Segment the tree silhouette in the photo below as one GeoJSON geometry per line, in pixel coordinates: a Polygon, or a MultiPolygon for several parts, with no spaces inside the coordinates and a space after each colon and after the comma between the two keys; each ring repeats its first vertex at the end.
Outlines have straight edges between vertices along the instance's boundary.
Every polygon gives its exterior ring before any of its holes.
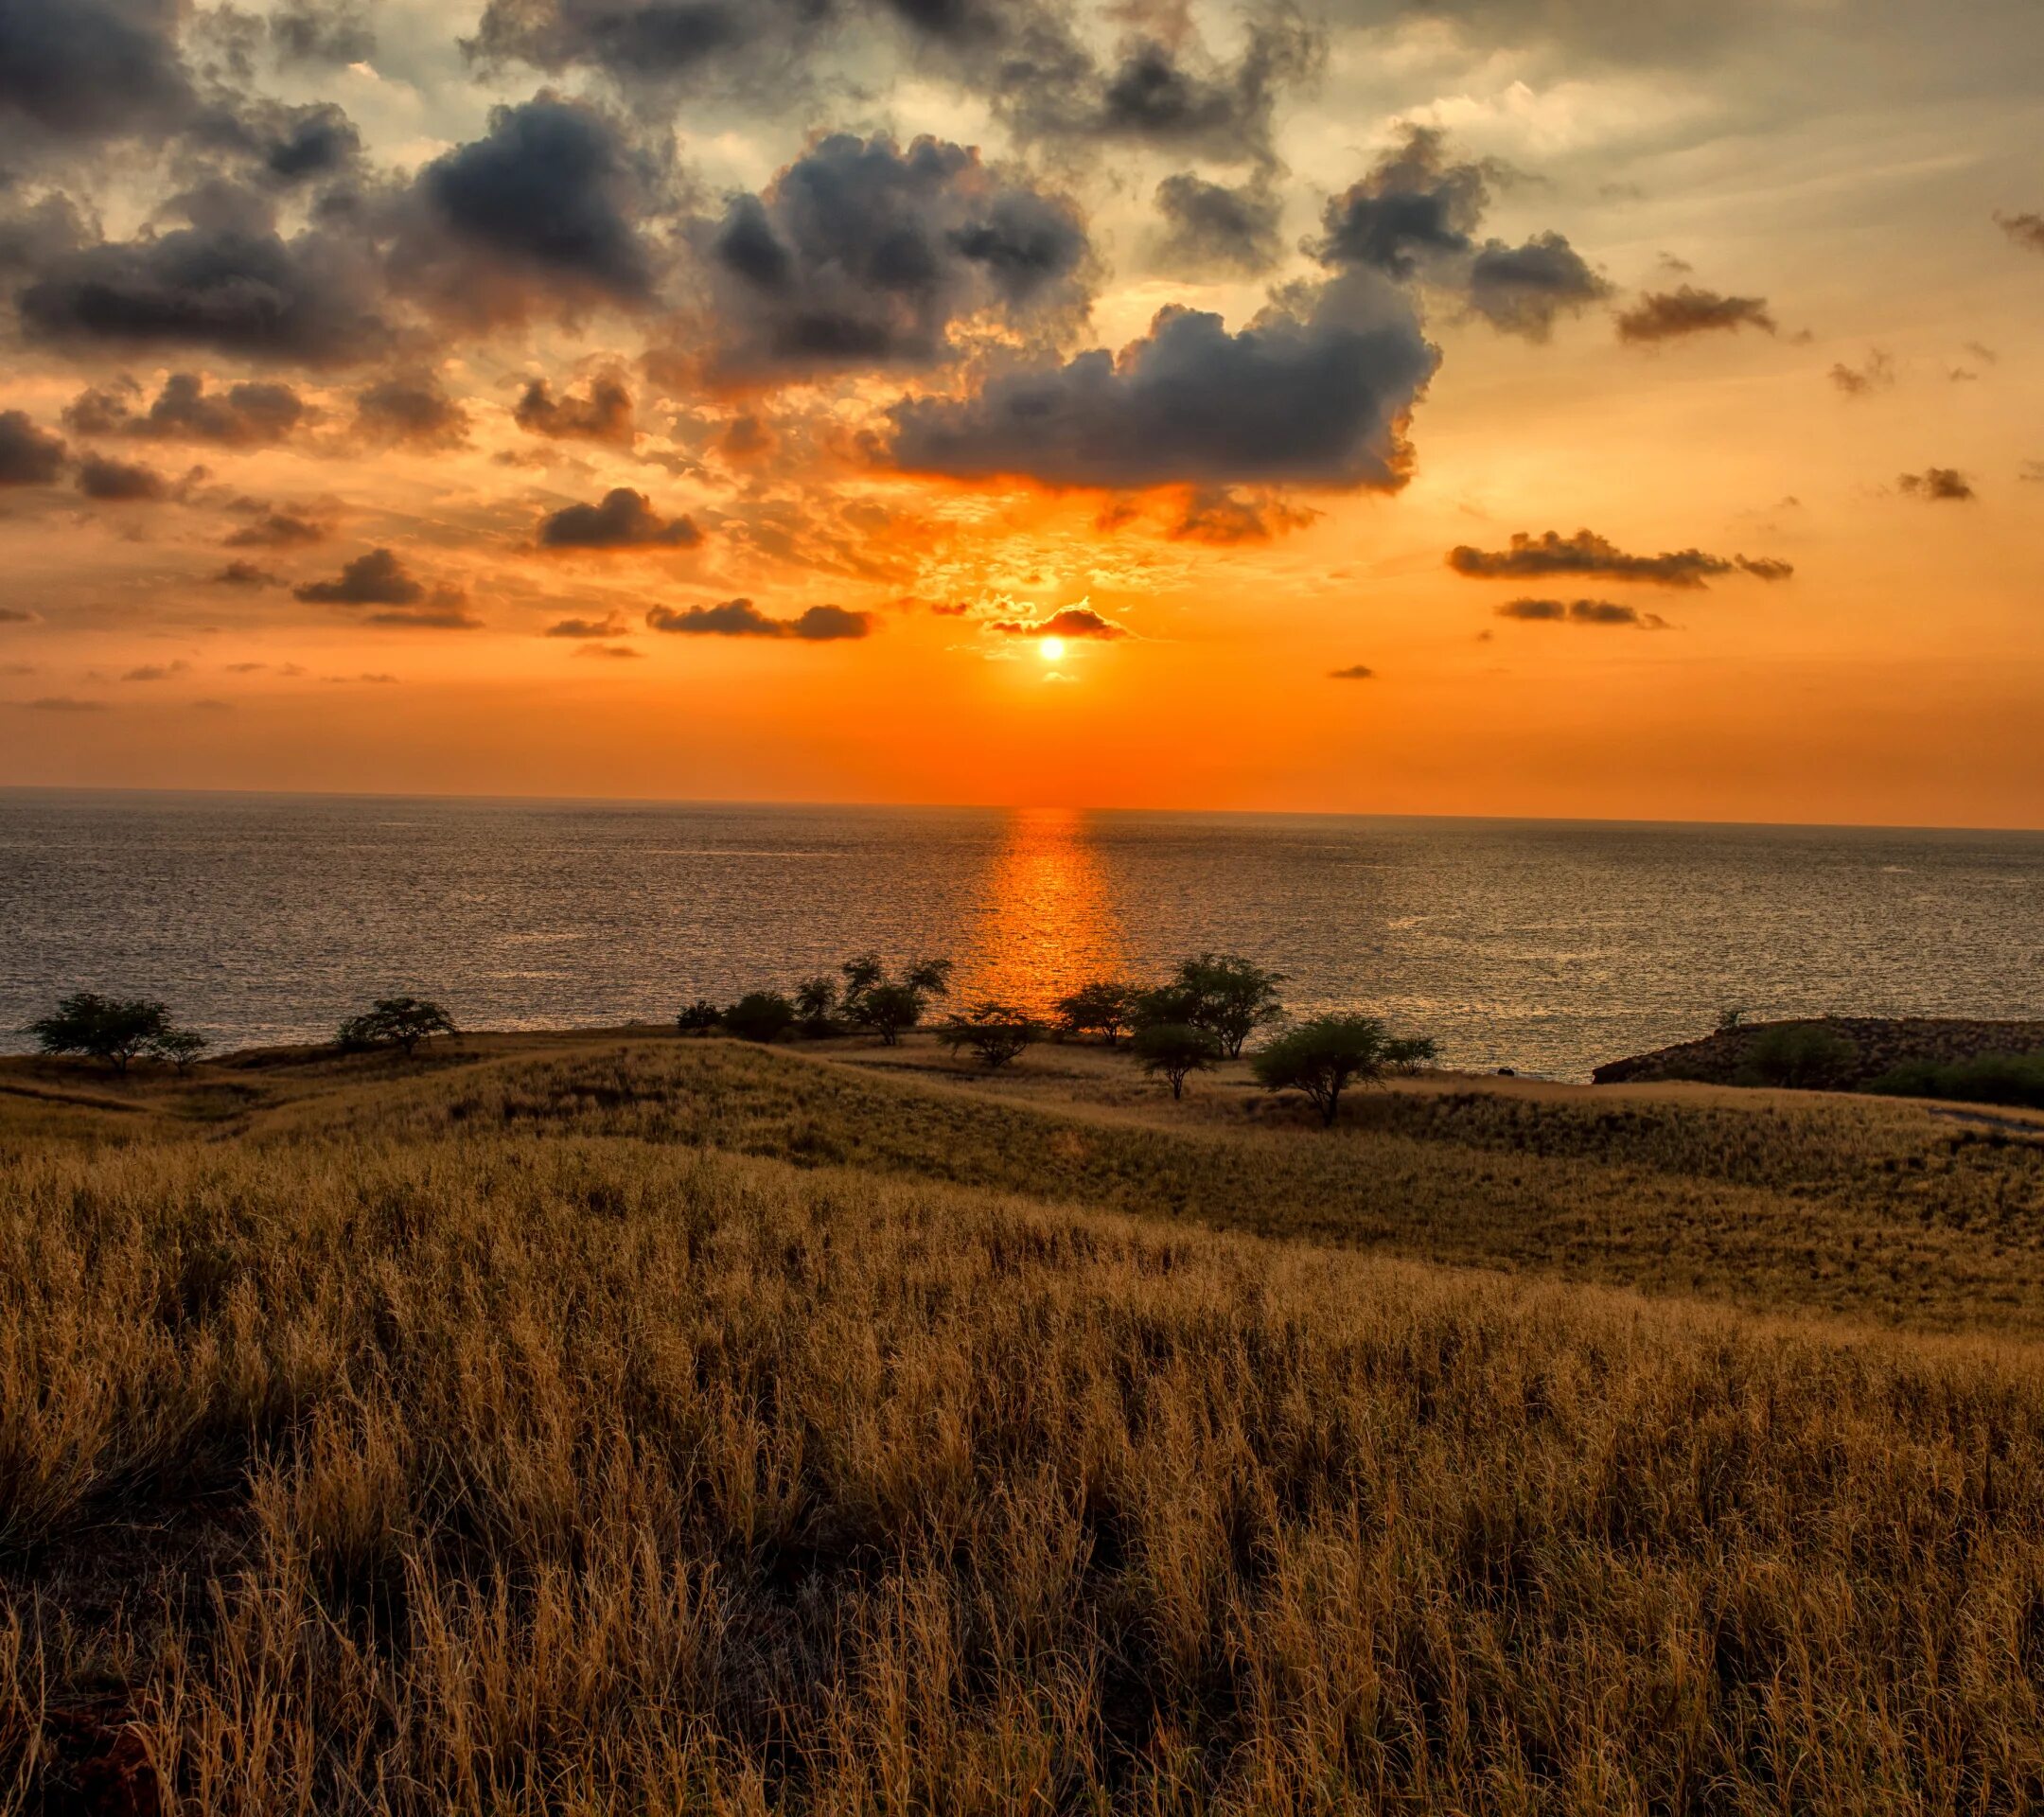
{"type": "Polygon", "coordinates": [[[909,964],[899,980],[891,979],[878,955],[868,953],[846,961],[840,970],[845,981],[841,1001],[842,1014],[856,1026],[877,1035],[884,1046],[896,1046],[901,1034],[918,1026],[931,998],[946,996],[952,965],[950,961],[927,959],[909,964]]]}
{"type": "Polygon", "coordinates": [[[1061,1031],[1069,1035],[1099,1033],[1109,1047],[1117,1045],[1119,1037],[1132,1028],[1137,992],[1124,979],[1091,980],[1055,1004],[1061,1031]]]}
{"type": "Polygon", "coordinates": [[[36,1038],[41,1051],[52,1055],[79,1054],[105,1061],[124,1074],[133,1060],[172,1031],[167,1007],[156,999],[113,999],[91,992],[76,992],[61,999],[54,1013],[28,1024],[24,1032],[36,1038]]]}
{"type": "Polygon", "coordinates": [[[1219,1045],[1210,1032],[1183,1022],[1150,1022],[1137,1029],[1131,1046],[1138,1066],[1149,1075],[1164,1077],[1170,1084],[1174,1100],[1181,1099],[1184,1082],[1191,1072],[1209,1068],[1219,1054],[1219,1045]]]}
{"type": "Polygon", "coordinates": [[[1255,1078],[1267,1090],[1297,1089],[1305,1093],[1319,1112],[1324,1125],[1332,1125],[1343,1091],[1353,1083],[1377,1083],[1395,1067],[1417,1064],[1416,1051],[1420,1045],[1430,1050],[1432,1043],[1407,1042],[1391,1036],[1380,1018],[1357,1014],[1331,1014],[1313,1018],[1284,1033],[1251,1057],[1255,1078]]]}
{"type": "Polygon", "coordinates": [[[410,1058],[421,1043],[439,1033],[453,1037],[459,1033],[449,1013],[433,1000],[406,996],[378,999],[371,1009],[344,1023],[338,1033],[340,1047],[351,1051],[394,1045],[410,1058]]]}
{"type": "Polygon", "coordinates": [[[956,1053],[960,1048],[968,1048],[990,1071],[1008,1064],[1040,1037],[1040,1031],[1025,1012],[1014,1006],[994,1001],[982,1001],[953,1016],[940,1036],[956,1053]]]}
{"type": "Polygon", "coordinates": [[[1238,1058],[1248,1036],[1257,1029],[1280,1018],[1283,1014],[1277,988],[1286,980],[1283,974],[1264,968],[1241,956],[1206,953],[1180,962],[1172,985],[1186,999],[1183,1020],[1212,1032],[1227,1058],[1238,1058]]]}

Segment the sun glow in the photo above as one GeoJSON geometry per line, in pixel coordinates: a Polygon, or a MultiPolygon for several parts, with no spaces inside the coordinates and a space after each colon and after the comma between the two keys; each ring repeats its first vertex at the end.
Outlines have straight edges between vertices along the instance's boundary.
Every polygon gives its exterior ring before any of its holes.
{"type": "Polygon", "coordinates": [[[1055,662],[1063,659],[1066,654],[1066,646],[1064,639],[1054,636],[1039,639],[1039,655],[1045,662],[1055,662]]]}

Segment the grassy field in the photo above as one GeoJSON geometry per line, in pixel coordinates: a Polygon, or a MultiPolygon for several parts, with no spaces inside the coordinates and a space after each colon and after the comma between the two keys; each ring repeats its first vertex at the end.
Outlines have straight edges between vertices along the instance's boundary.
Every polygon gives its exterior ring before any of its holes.
{"type": "Polygon", "coordinates": [[[1098,1050],[1045,1049],[991,1082],[952,1069],[932,1048],[766,1050],[647,1035],[485,1037],[420,1059],[252,1056],[174,1082],[0,1062],[0,1811],[1578,1812],[2030,1811],[2044,1797],[2044,1123],[1864,1099],[1438,1079],[1361,1098],[1333,1132],[1220,1074],[1175,1104],[1098,1050]]]}

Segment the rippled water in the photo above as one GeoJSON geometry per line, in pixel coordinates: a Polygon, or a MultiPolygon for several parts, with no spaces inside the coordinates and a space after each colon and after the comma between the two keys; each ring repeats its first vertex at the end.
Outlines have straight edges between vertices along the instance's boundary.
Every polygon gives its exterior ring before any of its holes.
{"type": "Polygon", "coordinates": [[[466,1024],[516,1027],[665,1020],[683,1001],[795,979],[861,948],[954,956],[960,990],[1042,1003],[1091,975],[1149,971],[1203,947],[1248,953],[1289,972],[1294,1007],[1365,1006],[1437,1035],[1454,1063],[1578,1076],[1598,1061],[1701,1032],[1731,1002],[1760,1012],[2044,1016],[2044,835],[1163,814],[737,806],[0,791],[0,1030],[13,1031],[70,987],[154,995],[228,1046],[321,1037],[371,997],[410,990],[441,997],[466,1024]]]}

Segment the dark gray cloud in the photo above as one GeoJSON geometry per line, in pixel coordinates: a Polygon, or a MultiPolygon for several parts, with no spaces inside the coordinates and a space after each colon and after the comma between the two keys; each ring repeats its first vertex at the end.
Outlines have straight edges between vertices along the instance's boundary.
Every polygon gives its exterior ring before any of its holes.
{"type": "Polygon", "coordinates": [[[1850,397],[1859,397],[1892,388],[1895,381],[1895,368],[1892,358],[1885,350],[1871,348],[1860,365],[1851,366],[1841,362],[1834,363],[1829,372],[1829,379],[1839,390],[1850,397]]]}
{"type": "Polygon", "coordinates": [[[1090,249],[1083,220],[1069,202],[998,176],[966,147],[921,138],[903,150],[890,139],[837,134],[819,141],[778,176],[764,194],[735,196],[716,223],[699,222],[696,233],[711,286],[714,365],[728,376],[748,377],[936,363],[954,355],[953,329],[985,311],[1011,328],[1070,318],[1084,309],[1090,249]]]}
{"type": "Polygon", "coordinates": [[[1168,485],[1298,485],[1394,489],[1405,484],[1410,461],[1403,423],[1438,362],[1407,296],[1372,273],[1358,271],[1231,332],[1216,314],[1185,309],[1160,311],[1148,334],[1115,356],[1099,349],[1060,363],[1031,362],[996,372],[970,397],[906,399],[892,407],[891,459],[902,468],[966,477],[1024,476],[1053,485],[1138,488],[1168,485]]]}
{"type": "Polygon", "coordinates": [[[1472,252],[1474,234],[1488,206],[1491,183],[1502,173],[1495,164],[1450,161],[1445,134],[1433,128],[1412,127],[1403,141],[1345,192],[1330,200],[1323,213],[1322,234],[1310,249],[1325,264],[1339,267],[1366,267],[1401,278],[1417,275],[1425,263],[1472,252]]]}
{"type": "Polygon", "coordinates": [[[354,429],[357,435],[379,447],[405,446],[426,449],[461,447],[468,441],[469,418],[464,407],[448,395],[436,375],[429,373],[393,375],[357,393],[354,429]]]}
{"type": "Polygon", "coordinates": [[[1205,278],[1222,271],[1252,275],[1267,271],[1281,256],[1281,199],[1273,185],[1260,177],[1238,186],[1216,184],[1187,170],[1166,177],[1155,189],[1154,203],[1166,225],[1157,246],[1158,263],[1177,274],[1205,278]]]}
{"type": "Polygon", "coordinates": [[[236,559],[227,563],[211,577],[214,584],[240,588],[258,589],[283,585],[281,577],[245,559],[236,559]]]}
{"type": "Polygon", "coordinates": [[[164,133],[180,126],[193,103],[192,89],[175,41],[185,9],[179,0],[5,0],[0,6],[0,119],[52,139],[94,140],[164,133]]]}
{"type": "Polygon", "coordinates": [[[285,65],[337,66],[366,61],[375,54],[377,43],[365,0],[287,0],[270,14],[269,36],[278,61],[285,65]]]}
{"type": "Polygon", "coordinates": [[[258,508],[251,522],[223,538],[223,546],[233,548],[281,548],[308,546],[325,540],[328,533],[325,524],[300,512],[258,508]]]}
{"type": "Polygon", "coordinates": [[[1196,487],[1189,491],[1176,518],[1166,533],[1172,540],[1200,542],[1212,546],[1229,546],[1264,541],[1311,522],[1319,514],[1270,495],[1245,496],[1225,487],[1196,487]]]}
{"type": "Polygon", "coordinates": [[[636,438],[633,397],[624,382],[613,375],[600,375],[590,380],[587,393],[579,397],[571,391],[555,397],[545,378],[529,379],[514,410],[515,420],[524,430],[553,439],[578,439],[630,448],[636,438]]]}
{"type": "Polygon", "coordinates": [[[1494,609],[1497,616],[1524,622],[1562,623],[1590,627],[1626,627],[1647,630],[1663,630],[1672,628],[1663,616],[1627,605],[1603,600],[1580,598],[1567,602],[1558,599],[1525,597],[1507,602],[1494,609]]]}
{"type": "Polygon", "coordinates": [[[203,442],[227,448],[249,449],[281,443],[310,417],[308,407],[293,388],[278,382],[246,381],[210,392],[202,374],[173,373],[146,409],[138,410],[139,389],[128,384],[93,388],[82,393],[64,410],[64,422],[79,434],[121,435],[149,440],[203,442]]]}
{"type": "Polygon", "coordinates": [[[1456,546],[1447,556],[1448,565],[1458,573],[1471,578],[1529,578],[1568,575],[1644,583],[1680,589],[1701,589],[1712,579],[1738,573],[1769,582],[1789,578],[1793,572],[1790,564],[1769,557],[1721,556],[1692,548],[1643,556],[1627,553],[1603,537],[1583,529],[1567,538],[1550,530],[1536,538],[1524,533],[1515,534],[1505,551],[1484,551],[1469,545],[1456,546]]]}
{"type": "Polygon", "coordinates": [[[1749,326],[1772,335],[1778,328],[1764,298],[1727,295],[1685,284],[1671,292],[1649,292],[1616,318],[1619,338],[1630,343],[1653,344],[1716,331],[1734,331],[1749,326]]]}
{"type": "Polygon", "coordinates": [[[549,626],[542,635],[551,639],[590,640],[612,638],[626,634],[626,626],[622,614],[613,612],[604,619],[569,618],[561,620],[549,626]]]}
{"type": "Polygon", "coordinates": [[[749,598],[736,598],[713,606],[698,606],[680,610],[658,606],[648,611],[645,623],[653,630],[684,635],[789,639],[809,642],[828,642],[862,639],[872,634],[873,615],[831,605],[814,606],[792,619],[774,618],[761,611],[749,598]]]}
{"type": "Polygon", "coordinates": [[[840,9],[829,0],[488,0],[473,38],[463,42],[468,55],[486,65],[517,61],[555,75],[578,67],[598,69],[629,92],[651,97],[703,82],[721,85],[778,74],[784,81],[801,76],[805,56],[840,9]]]}
{"type": "Polygon", "coordinates": [[[536,536],[541,549],[564,551],[671,548],[691,548],[701,541],[701,532],[688,516],[666,520],[654,510],[646,496],[629,488],[618,487],[609,491],[599,504],[572,504],[544,517],[536,536]]]}
{"type": "Polygon", "coordinates": [[[1931,466],[1920,473],[1906,473],[1899,476],[1897,483],[1902,492],[1929,502],[1969,502],[1977,498],[1976,490],[1966,476],[1957,469],[1931,466]]]}
{"type": "Polygon", "coordinates": [[[1340,680],[1364,680],[1375,679],[1377,672],[1367,665],[1357,663],[1329,672],[1329,679],[1340,680]]]}
{"type": "Polygon", "coordinates": [[[1992,218],[2017,245],[2044,254],[2044,214],[2034,212],[2005,214],[1998,211],[1992,218]]]}
{"type": "Polygon", "coordinates": [[[1041,620],[1002,620],[992,623],[988,628],[999,635],[1023,638],[1057,637],[1070,640],[1092,641],[1118,641],[1134,635],[1123,626],[1088,607],[1066,607],[1041,620]]]}
{"type": "Polygon", "coordinates": [[[1534,342],[1547,341],[1558,316],[1577,313],[1610,295],[1612,288],[1559,233],[1544,232],[1515,247],[1492,238],[1476,251],[1467,272],[1468,307],[1501,332],[1513,333],[1534,342]]]}
{"type": "Polygon", "coordinates": [[[156,503],[169,498],[174,490],[170,480],[147,465],[125,462],[89,451],[79,460],[77,483],[79,492],[100,503],[156,503]]]}
{"type": "Polygon", "coordinates": [[[355,607],[414,608],[429,600],[429,588],[411,573],[399,556],[388,547],[379,547],[347,562],[335,579],[304,584],[294,589],[294,596],[302,602],[355,607]]]}
{"type": "Polygon", "coordinates": [[[24,411],[9,410],[0,413],[0,486],[45,485],[55,482],[66,462],[67,450],[62,438],[40,428],[24,411]]]}
{"type": "Polygon", "coordinates": [[[458,591],[443,589],[435,591],[429,604],[414,608],[380,610],[366,614],[361,622],[370,626],[387,628],[432,630],[472,630],[484,628],[484,623],[466,608],[458,591]]]}

